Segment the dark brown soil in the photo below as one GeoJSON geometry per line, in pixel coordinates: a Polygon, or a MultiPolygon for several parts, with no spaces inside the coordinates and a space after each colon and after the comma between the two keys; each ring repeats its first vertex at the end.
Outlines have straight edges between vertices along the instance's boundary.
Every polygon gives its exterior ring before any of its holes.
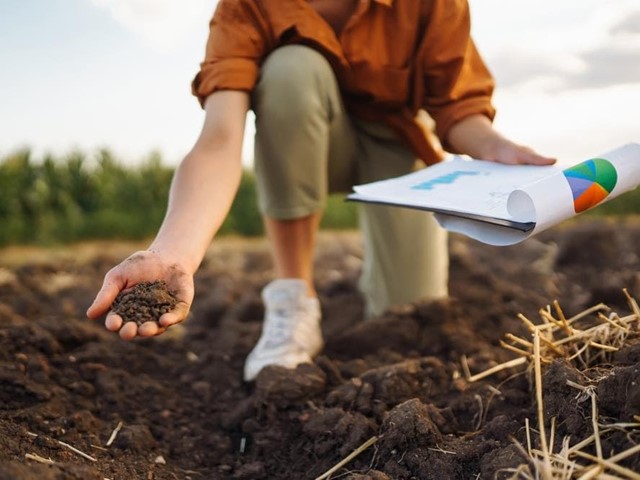
{"type": "MultiPolygon", "coordinates": [[[[530,375],[507,370],[474,384],[463,379],[460,360],[465,354],[474,373],[514,357],[498,345],[506,332],[528,336],[518,312],[537,320],[537,311],[557,298],[568,316],[602,301],[625,316],[629,310],[622,288],[640,297],[640,222],[585,220],[561,226],[514,247],[489,247],[456,235],[451,237],[451,299],[400,307],[374,320],[364,321],[362,300],[355,287],[363,255],[358,234],[323,234],[319,245],[316,278],[322,302],[326,348],[315,363],[290,371],[275,367],[264,370],[253,385],[242,383],[242,362],[259,336],[263,311],[259,293],[274,274],[265,242],[223,239],[212,248],[196,277],[196,297],[190,320],[159,337],[127,343],[83,316],[106,272],[125,253],[102,253],[80,260],[74,255],[19,261],[0,254],[0,270],[0,479],[97,479],[315,479],[374,435],[380,439],[331,477],[347,479],[507,479],[505,470],[525,462],[513,439],[525,444],[525,418],[536,424],[536,411],[530,375]],[[45,465],[24,457],[28,454],[52,459],[54,465],[45,465]],[[80,456],[60,442],[73,446],[97,461],[80,456]],[[111,445],[106,444],[121,421],[122,426],[111,445]]],[[[629,422],[640,413],[640,346],[634,337],[606,363],[582,372],[561,359],[544,369],[545,420],[556,417],[556,451],[566,435],[575,443],[592,433],[591,402],[579,397],[567,381],[595,385],[602,423],[629,422]]],[[[640,434],[622,431],[603,437],[602,450],[606,457],[640,442],[640,434]]],[[[640,471],[638,454],[621,462],[629,469],[640,471]]]]}
{"type": "Polygon", "coordinates": [[[172,310],[175,306],[177,302],[175,296],[169,291],[165,282],[160,280],[152,282],[142,282],[129,289],[122,292],[118,295],[111,306],[111,310],[121,316],[124,323],[134,321],[139,326],[148,321],[152,321],[157,322],[163,314],[172,310]]]}

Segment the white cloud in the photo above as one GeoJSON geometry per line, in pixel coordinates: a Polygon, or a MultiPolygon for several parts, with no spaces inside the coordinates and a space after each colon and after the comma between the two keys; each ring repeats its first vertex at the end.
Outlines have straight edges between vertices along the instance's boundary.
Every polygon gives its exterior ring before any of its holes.
{"type": "Polygon", "coordinates": [[[582,57],[587,68],[580,74],[570,79],[571,86],[578,87],[592,87],[607,86],[619,84],[636,84],[640,89],[640,48],[620,47],[602,47],[585,53],[582,57]]]}
{"type": "Polygon", "coordinates": [[[613,30],[615,34],[629,35],[633,35],[637,36],[640,35],[640,5],[637,11],[627,16],[618,23],[613,30]]]}
{"type": "Polygon", "coordinates": [[[605,152],[627,142],[639,141],[634,105],[640,105],[640,88],[634,85],[618,85],[611,87],[553,91],[549,89],[545,92],[532,92],[525,86],[519,88],[498,90],[495,100],[498,111],[495,123],[498,129],[514,140],[532,146],[543,153],[556,156],[562,160],[576,161],[605,152]]]}
{"type": "MultiPolygon", "coordinates": [[[[30,61],[29,41],[15,42],[15,49],[4,49],[22,60],[19,82],[10,76],[0,76],[3,114],[0,118],[0,154],[24,144],[41,151],[65,152],[72,144],[88,150],[105,144],[133,162],[158,147],[169,161],[178,161],[192,144],[201,127],[203,113],[189,92],[189,82],[201,61],[215,0],[83,0],[86,7],[101,10],[99,27],[109,26],[107,39],[116,38],[111,52],[100,44],[104,36],[82,38],[89,46],[94,42],[110,54],[98,62],[79,62],[75,50],[53,48],[40,31],[35,43],[52,48],[46,55],[60,59],[46,77],[48,89],[39,88],[40,66],[30,61]]],[[[640,82],[635,80],[640,73],[640,23],[639,0],[616,0],[615,5],[601,0],[471,0],[474,38],[499,83],[495,100],[498,113],[496,126],[507,135],[550,155],[578,160],[630,141],[640,141],[635,105],[640,105],[640,82]]],[[[250,120],[245,141],[245,158],[250,159],[253,129],[250,120]]],[[[51,7],[49,0],[36,0],[41,5],[51,7]]],[[[15,27],[28,34],[27,24],[15,27]]],[[[73,2],[60,2],[67,8],[73,8],[73,2]]],[[[74,17],[63,11],[60,15],[68,19],[74,17]]]]}
{"type": "Polygon", "coordinates": [[[543,153],[556,156],[561,159],[577,161],[606,151],[628,141],[639,141],[636,117],[632,105],[640,105],[640,29],[638,22],[640,11],[638,0],[617,0],[613,9],[610,3],[599,0],[521,0],[514,2],[499,0],[471,0],[473,35],[497,82],[495,101],[497,109],[496,126],[510,138],[531,146],[543,153]]]}
{"type": "Polygon", "coordinates": [[[564,89],[612,86],[618,84],[640,83],[640,29],[635,23],[640,17],[640,4],[635,0],[619,0],[615,10],[597,0],[564,0],[560,3],[545,5],[545,0],[533,1],[506,2],[498,0],[471,0],[474,35],[489,66],[496,78],[499,88],[512,88],[527,85],[545,89],[564,89]]]}
{"type": "Polygon", "coordinates": [[[142,38],[146,44],[160,51],[174,51],[193,41],[194,31],[198,40],[205,38],[208,23],[217,2],[212,0],[89,0],[96,6],[108,10],[115,21],[142,38]]]}
{"type": "Polygon", "coordinates": [[[483,51],[491,54],[506,50],[533,51],[554,55],[558,52],[577,52],[600,45],[610,36],[610,30],[638,10],[638,0],[616,0],[616,8],[611,8],[611,4],[597,0],[564,0],[560,2],[549,0],[524,0],[508,2],[503,0],[470,0],[472,12],[472,25],[474,36],[479,42],[483,51]]]}

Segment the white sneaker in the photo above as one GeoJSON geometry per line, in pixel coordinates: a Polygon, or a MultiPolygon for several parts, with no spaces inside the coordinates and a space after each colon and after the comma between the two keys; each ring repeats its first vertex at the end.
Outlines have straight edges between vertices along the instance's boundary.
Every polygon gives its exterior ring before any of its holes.
{"type": "Polygon", "coordinates": [[[289,368],[293,368],[302,363],[310,362],[322,349],[324,344],[320,327],[320,320],[321,316],[320,305],[317,298],[311,298],[307,296],[307,287],[304,281],[296,279],[278,279],[268,284],[261,293],[265,307],[265,318],[260,339],[247,358],[244,368],[244,381],[253,381],[261,369],[268,365],[279,365],[289,368]]]}

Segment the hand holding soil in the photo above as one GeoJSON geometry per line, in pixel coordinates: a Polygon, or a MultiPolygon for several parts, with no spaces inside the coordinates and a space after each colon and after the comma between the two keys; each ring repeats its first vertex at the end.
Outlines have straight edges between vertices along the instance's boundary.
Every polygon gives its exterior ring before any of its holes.
{"type": "Polygon", "coordinates": [[[141,251],[132,255],[107,273],[102,287],[92,305],[87,312],[88,318],[97,319],[108,311],[105,322],[106,328],[111,331],[118,331],[123,340],[131,340],[137,336],[148,337],[162,334],[169,326],[185,321],[194,295],[193,276],[177,264],[152,251],[141,251]]]}

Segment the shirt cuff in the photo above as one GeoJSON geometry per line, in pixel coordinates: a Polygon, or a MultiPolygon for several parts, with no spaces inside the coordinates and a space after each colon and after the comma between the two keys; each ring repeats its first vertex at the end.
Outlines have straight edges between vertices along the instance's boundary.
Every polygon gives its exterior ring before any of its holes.
{"type": "Polygon", "coordinates": [[[231,90],[252,91],[256,83],[259,73],[259,67],[254,60],[238,58],[219,60],[214,63],[205,62],[201,64],[201,69],[192,81],[192,94],[198,98],[200,105],[204,107],[204,103],[207,97],[218,90],[231,90]]]}

